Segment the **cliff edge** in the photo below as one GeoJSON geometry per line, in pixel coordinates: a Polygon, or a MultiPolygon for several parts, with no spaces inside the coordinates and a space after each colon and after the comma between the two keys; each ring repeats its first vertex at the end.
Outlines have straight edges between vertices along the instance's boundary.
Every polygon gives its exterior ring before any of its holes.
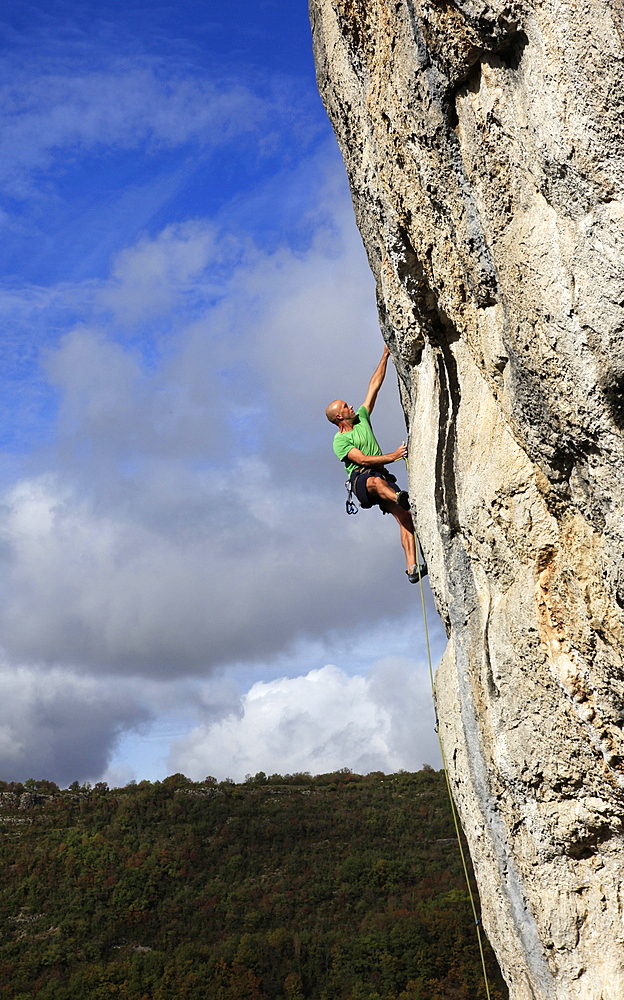
{"type": "Polygon", "coordinates": [[[377,282],[380,323],[396,363],[410,432],[410,492],[438,609],[448,631],[448,646],[435,681],[445,759],[477,873],[485,926],[515,1000],[621,1000],[624,995],[624,635],[624,195],[624,15],[621,0],[527,0],[526,4],[463,0],[309,0],[319,87],[343,152],[359,226],[377,282]]]}

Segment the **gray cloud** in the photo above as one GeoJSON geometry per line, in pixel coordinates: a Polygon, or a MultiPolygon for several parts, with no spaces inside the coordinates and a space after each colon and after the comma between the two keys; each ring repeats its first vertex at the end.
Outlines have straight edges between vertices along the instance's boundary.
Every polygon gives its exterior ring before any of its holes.
{"type": "MultiPolygon", "coordinates": [[[[261,463],[254,461],[249,468],[230,467],[225,473],[193,480],[195,516],[189,524],[180,508],[178,520],[159,510],[160,528],[149,527],[137,520],[137,511],[96,510],[96,502],[60,488],[52,477],[23,482],[5,498],[3,531],[5,592],[0,621],[6,652],[18,661],[80,664],[98,670],[133,671],[160,676],[210,669],[218,665],[280,653],[300,635],[343,625],[348,628],[369,617],[373,600],[376,615],[393,611],[393,588],[385,586],[381,594],[367,569],[372,563],[381,577],[401,572],[395,532],[384,537],[370,525],[341,523],[342,511],[329,511],[317,490],[308,495],[302,486],[280,486],[261,463]]],[[[175,484],[175,504],[183,508],[185,481],[175,484]]]]}
{"type": "Polygon", "coordinates": [[[47,778],[65,786],[74,781],[97,780],[105,770],[111,753],[120,732],[148,719],[148,713],[130,686],[109,684],[61,670],[51,671],[3,666],[0,670],[0,774],[13,780],[25,780],[30,777],[47,778]]]}

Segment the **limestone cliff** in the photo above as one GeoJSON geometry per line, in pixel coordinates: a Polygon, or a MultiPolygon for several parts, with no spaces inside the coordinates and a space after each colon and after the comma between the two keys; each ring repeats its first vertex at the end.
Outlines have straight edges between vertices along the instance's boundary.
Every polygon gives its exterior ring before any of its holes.
{"type": "Polygon", "coordinates": [[[449,645],[435,681],[443,746],[479,881],[486,928],[515,999],[620,1000],[624,997],[624,664],[623,660],[624,556],[624,253],[624,17],[620,0],[510,0],[309,0],[319,86],[345,158],[358,222],[377,282],[381,324],[396,363],[410,432],[411,494],[437,605],[448,631],[449,645]]]}

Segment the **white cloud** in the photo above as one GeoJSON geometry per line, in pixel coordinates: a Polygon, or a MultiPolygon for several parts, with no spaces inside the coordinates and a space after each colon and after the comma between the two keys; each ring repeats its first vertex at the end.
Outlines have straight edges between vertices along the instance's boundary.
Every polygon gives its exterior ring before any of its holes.
{"type": "Polygon", "coordinates": [[[168,226],[155,238],[144,237],[135,245],[121,251],[113,262],[111,279],[103,288],[100,295],[102,305],[113,310],[117,321],[125,325],[144,324],[156,316],[164,319],[183,298],[192,300],[186,303],[187,310],[202,304],[225,290],[225,282],[215,280],[217,269],[221,269],[224,252],[223,241],[216,247],[216,227],[205,220],[194,220],[168,226]]]}
{"type": "Polygon", "coordinates": [[[56,163],[58,168],[70,168],[75,156],[100,151],[123,150],[178,145],[193,141],[206,146],[216,146],[261,126],[270,109],[269,102],[254,95],[248,88],[232,82],[218,85],[200,76],[179,75],[156,64],[118,59],[105,68],[66,74],[50,71],[37,76],[23,74],[11,65],[0,85],[0,136],[0,173],[6,193],[18,198],[34,195],[31,178],[32,171],[41,171],[56,163]]]}
{"type": "Polygon", "coordinates": [[[240,781],[248,773],[329,772],[348,765],[355,772],[410,770],[418,769],[424,762],[437,764],[439,760],[430,696],[426,694],[425,675],[423,667],[405,658],[386,658],[374,664],[368,676],[349,676],[336,666],[326,666],[302,676],[255,683],[242,700],[241,711],[216,722],[209,720],[173,747],[170,770],[180,771],[197,780],[209,773],[221,778],[228,776],[240,781]]]}

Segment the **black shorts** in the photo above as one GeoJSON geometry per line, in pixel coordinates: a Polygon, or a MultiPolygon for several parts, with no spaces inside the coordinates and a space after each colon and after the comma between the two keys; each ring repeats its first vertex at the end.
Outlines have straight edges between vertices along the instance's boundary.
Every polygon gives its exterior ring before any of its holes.
{"type": "Polygon", "coordinates": [[[367,481],[372,476],[383,478],[392,485],[396,484],[397,480],[384,466],[377,469],[355,469],[350,476],[350,480],[355,494],[361,507],[367,509],[375,505],[379,506],[383,509],[383,501],[379,498],[369,494],[367,488],[367,481]]]}

